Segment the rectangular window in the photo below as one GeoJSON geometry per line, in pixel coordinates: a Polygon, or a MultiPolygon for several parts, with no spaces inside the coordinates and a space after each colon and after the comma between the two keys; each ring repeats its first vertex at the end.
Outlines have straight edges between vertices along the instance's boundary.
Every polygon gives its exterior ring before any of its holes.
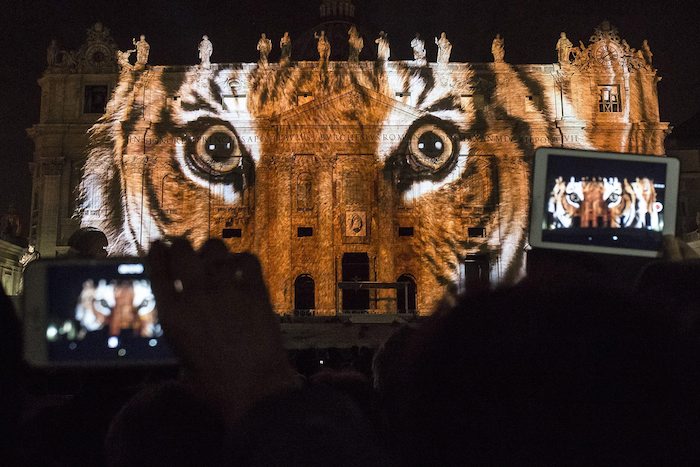
{"type": "Polygon", "coordinates": [[[398,234],[400,237],[413,236],[414,234],[414,227],[399,227],[398,230],[398,234]]]}
{"type": "Polygon", "coordinates": [[[621,106],[619,89],[619,85],[603,85],[598,87],[598,96],[599,112],[606,113],[621,112],[621,106]]]}
{"type": "Polygon", "coordinates": [[[83,113],[90,114],[102,114],[105,112],[106,104],[108,100],[108,85],[87,85],[84,89],[84,102],[83,113]]]}
{"type": "MultiPolygon", "coordinates": [[[[231,95],[222,95],[222,103],[224,107],[227,111],[235,111],[239,109],[244,109],[247,107],[246,94],[233,94],[231,95]]],[[[173,99],[178,100],[180,96],[173,96],[173,99]]]]}
{"type": "Polygon", "coordinates": [[[298,227],[297,230],[297,236],[300,237],[309,237],[313,236],[313,228],[311,227],[298,227]]]}
{"type": "Polygon", "coordinates": [[[464,94],[460,96],[460,102],[462,109],[467,110],[473,107],[473,109],[477,110],[483,108],[485,104],[485,100],[483,94],[471,93],[469,94],[464,94]]]}
{"type": "Polygon", "coordinates": [[[224,228],[222,232],[222,238],[241,238],[242,236],[242,230],[238,228],[224,228]]]}
{"type": "Polygon", "coordinates": [[[297,94],[297,105],[302,105],[313,100],[314,98],[312,93],[308,92],[304,92],[297,94]]]}

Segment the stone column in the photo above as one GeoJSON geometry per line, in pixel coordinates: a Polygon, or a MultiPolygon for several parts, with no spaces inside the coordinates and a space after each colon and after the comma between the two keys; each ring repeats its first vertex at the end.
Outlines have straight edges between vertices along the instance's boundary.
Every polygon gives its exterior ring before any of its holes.
{"type": "Polygon", "coordinates": [[[318,164],[318,242],[322,247],[317,256],[319,276],[314,278],[316,282],[316,302],[317,314],[326,314],[331,315],[335,314],[337,293],[336,282],[336,269],[335,220],[334,199],[333,160],[325,159],[318,164]]]}
{"type": "Polygon", "coordinates": [[[41,208],[39,212],[38,227],[39,235],[37,239],[37,249],[44,258],[56,256],[56,250],[58,230],[58,221],[60,213],[60,202],[61,176],[63,168],[63,159],[53,159],[48,161],[43,161],[40,163],[41,191],[39,198],[41,208]]]}

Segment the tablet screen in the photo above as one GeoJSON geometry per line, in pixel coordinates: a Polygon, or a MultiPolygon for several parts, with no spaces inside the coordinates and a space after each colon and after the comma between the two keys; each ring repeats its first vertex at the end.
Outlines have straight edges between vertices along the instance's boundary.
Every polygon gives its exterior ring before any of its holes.
{"type": "Polygon", "coordinates": [[[619,154],[591,153],[580,151],[550,149],[548,153],[540,154],[536,164],[532,214],[531,236],[532,245],[586,251],[586,247],[591,247],[590,251],[626,254],[648,253],[654,255],[661,250],[663,235],[674,228],[667,222],[675,223],[675,205],[669,210],[669,203],[675,203],[675,196],[669,197],[668,183],[669,159],[650,156],[630,156],[619,154]]]}

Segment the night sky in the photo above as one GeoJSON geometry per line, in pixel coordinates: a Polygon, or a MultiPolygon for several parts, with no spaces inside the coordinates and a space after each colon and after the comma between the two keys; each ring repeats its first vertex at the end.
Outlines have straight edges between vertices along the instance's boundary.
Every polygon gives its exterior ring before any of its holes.
{"type": "MultiPolygon", "coordinates": [[[[25,131],[39,120],[40,89],[36,83],[45,68],[46,46],[55,37],[62,49],[78,49],[85,39],[85,30],[99,20],[110,29],[119,47],[126,50],[132,38],[144,33],[151,46],[149,65],[197,64],[197,45],[203,34],[207,34],[214,45],[213,62],[251,62],[257,60],[256,44],[261,32],[266,32],[273,42],[272,60],[277,59],[279,38],[286,29],[294,40],[319,22],[319,0],[307,0],[303,2],[238,0],[193,2],[152,0],[137,9],[121,2],[98,0],[88,2],[54,1],[16,2],[14,10],[4,9],[0,28],[4,41],[1,75],[3,79],[0,134],[4,143],[0,148],[0,212],[5,212],[8,204],[14,201],[22,216],[26,235],[32,186],[28,163],[32,158],[33,146],[25,131]]],[[[633,48],[639,48],[643,39],[648,39],[654,56],[654,65],[663,79],[658,86],[662,120],[676,126],[700,111],[700,35],[698,5],[695,1],[559,0],[495,0],[488,2],[433,0],[376,1],[356,0],[356,23],[372,31],[388,31],[393,59],[412,59],[409,43],[416,31],[425,38],[429,61],[435,61],[436,48],[431,39],[444,30],[453,45],[451,60],[461,62],[491,62],[490,45],[497,32],[505,38],[506,61],[512,64],[556,62],[555,44],[562,30],[576,46],[581,39],[586,45],[595,26],[608,19],[633,48]]],[[[374,46],[374,37],[365,37],[365,47],[374,46]]]]}

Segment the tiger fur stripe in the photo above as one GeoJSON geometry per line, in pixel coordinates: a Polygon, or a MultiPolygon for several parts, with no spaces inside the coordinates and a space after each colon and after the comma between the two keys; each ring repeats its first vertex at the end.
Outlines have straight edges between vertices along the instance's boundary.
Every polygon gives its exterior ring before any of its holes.
{"type": "MultiPolygon", "coordinates": [[[[651,142],[634,143],[634,130],[599,132],[595,125],[565,125],[588,116],[582,109],[596,105],[595,96],[586,100],[562,87],[553,65],[463,64],[416,66],[409,62],[331,62],[324,70],[315,62],[293,62],[286,65],[220,64],[205,70],[198,67],[149,67],[145,72],[123,72],[104,115],[90,130],[90,145],[81,186],[80,224],[99,228],[109,236],[109,254],[144,254],[153,240],[186,235],[197,247],[209,238],[223,236],[231,251],[251,250],[260,256],[275,308],[282,313],[292,310],[294,277],[310,274],[316,282],[316,308],[323,314],[339,308],[336,282],[340,280],[343,253],[366,252],[370,260],[370,280],[392,282],[403,273],[416,278],[419,310],[427,314],[446,291],[458,292],[464,282],[464,262],[471,254],[487,255],[492,283],[513,283],[523,276],[530,191],[531,158],[536,147],[554,145],[592,149],[657,151],[651,142]],[[295,236],[299,226],[313,227],[313,236],[303,239],[295,236]],[[413,237],[398,238],[398,226],[414,226],[413,237]],[[466,233],[471,226],[485,229],[485,237],[471,238],[466,233]],[[364,221],[355,233],[346,224],[350,216],[364,221]]],[[[389,310],[395,305],[384,292],[375,292],[376,310],[389,310]]]]}

